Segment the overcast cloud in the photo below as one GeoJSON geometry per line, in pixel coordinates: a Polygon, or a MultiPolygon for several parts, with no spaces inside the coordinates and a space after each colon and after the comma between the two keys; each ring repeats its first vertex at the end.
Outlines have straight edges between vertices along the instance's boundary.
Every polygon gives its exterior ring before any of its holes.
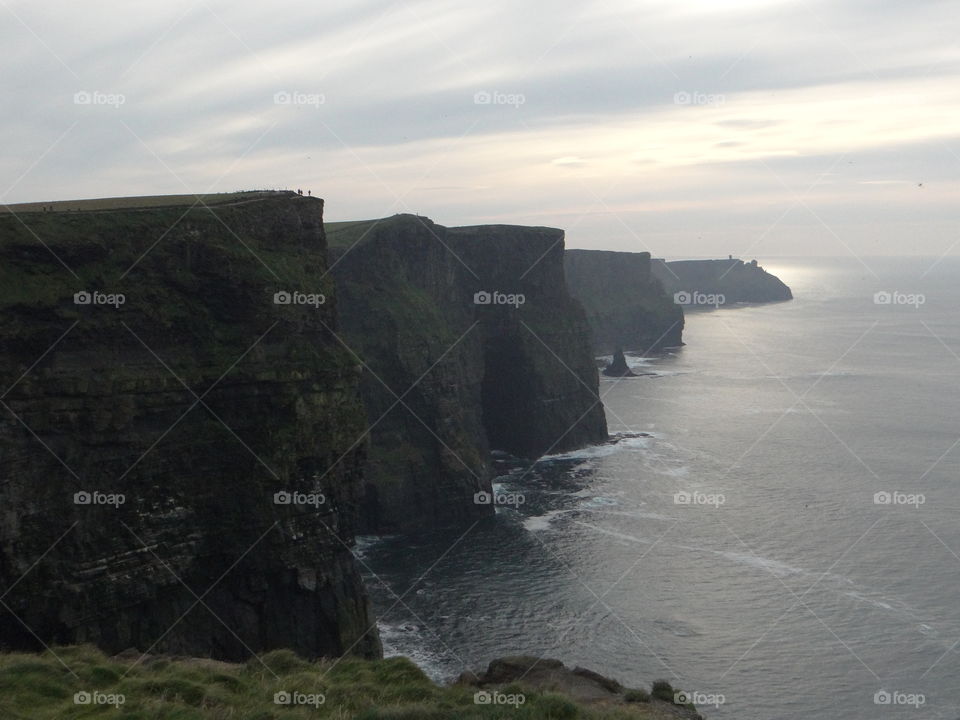
{"type": "Polygon", "coordinates": [[[4,48],[0,203],[102,196],[303,187],[326,199],[326,218],[336,221],[417,211],[447,225],[499,222],[565,227],[568,247],[651,250],[658,256],[959,254],[960,18],[955,2],[862,0],[523,1],[247,1],[97,2],[0,0],[0,42],[4,48]]]}

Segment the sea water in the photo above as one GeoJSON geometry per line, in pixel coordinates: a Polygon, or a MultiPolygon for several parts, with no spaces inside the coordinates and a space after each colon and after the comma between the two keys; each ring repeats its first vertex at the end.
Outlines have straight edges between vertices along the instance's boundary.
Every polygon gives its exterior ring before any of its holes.
{"type": "Polygon", "coordinates": [[[770,260],[765,266],[792,287],[795,300],[784,303],[738,306],[687,314],[683,348],[655,358],[627,357],[640,376],[599,380],[610,429],[617,442],[545,458],[533,465],[497,454],[497,491],[522,495],[524,503],[499,508],[496,516],[468,526],[416,537],[364,539],[360,556],[387,654],[407,654],[441,682],[507,654],[530,653],[586,667],[641,688],[658,678],[715,702],[699,708],[707,718],[960,718],[960,269],[960,260],[928,258],[770,260]]]}

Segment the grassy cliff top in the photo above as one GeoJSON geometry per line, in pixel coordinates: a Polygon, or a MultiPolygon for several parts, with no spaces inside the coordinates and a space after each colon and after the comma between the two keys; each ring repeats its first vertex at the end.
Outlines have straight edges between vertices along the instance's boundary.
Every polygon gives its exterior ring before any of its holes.
{"type": "Polygon", "coordinates": [[[26,213],[51,211],[55,212],[78,211],[105,211],[147,208],[191,206],[195,204],[218,205],[256,200],[274,196],[297,195],[294,191],[254,190],[228,193],[137,196],[35,202],[4,205],[0,205],[0,213],[26,213]]]}
{"type": "Polygon", "coordinates": [[[38,654],[0,654],[0,716],[9,720],[42,720],[110,717],[173,720],[299,720],[308,718],[346,720],[458,720],[462,719],[561,720],[659,720],[678,716],[655,701],[642,699],[617,707],[579,705],[561,695],[512,686],[501,688],[504,696],[523,694],[523,703],[475,703],[476,688],[464,686],[438,687],[406,658],[368,661],[350,658],[334,661],[306,662],[287,650],[274,651],[240,665],[201,659],[176,659],[153,656],[142,659],[134,650],[110,659],[90,646],[69,646],[38,654]]]}
{"type": "Polygon", "coordinates": [[[396,214],[389,217],[365,220],[334,222],[325,222],[324,225],[328,247],[333,248],[348,248],[356,244],[363,243],[372,237],[375,229],[388,227],[404,223],[421,222],[426,225],[433,225],[433,221],[426,217],[408,214],[396,214]]]}
{"type": "MultiPolygon", "coordinates": [[[[428,227],[436,225],[428,216],[400,213],[386,218],[335,222],[325,222],[325,229],[328,247],[342,249],[365,243],[372,236],[377,228],[381,229],[404,224],[420,223],[428,227]]],[[[525,231],[538,231],[562,236],[563,231],[556,228],[537,226],[526,226],[503,224],[478,225],[446,227],[446,231],[461,236],[468,237],[486,230],[521,228],[525,231]]]]}

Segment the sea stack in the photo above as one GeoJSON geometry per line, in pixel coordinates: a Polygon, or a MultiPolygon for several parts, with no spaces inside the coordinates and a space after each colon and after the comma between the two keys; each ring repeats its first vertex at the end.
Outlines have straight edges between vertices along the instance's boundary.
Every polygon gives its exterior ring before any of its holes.
{"type": "Polygon", "coordinates": [[[618,347],[615,352],[612,360],[603,371],[603,375],[613,377],[634,377],[637,375],[632,372],[626,362],[625,356],[622,348],[618,347]]]}

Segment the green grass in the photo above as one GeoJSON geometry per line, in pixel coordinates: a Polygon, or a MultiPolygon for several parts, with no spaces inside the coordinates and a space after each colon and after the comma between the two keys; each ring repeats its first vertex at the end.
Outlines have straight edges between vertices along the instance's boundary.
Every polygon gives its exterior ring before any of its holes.
{"type": "Polygon", "coordinates": [[[189,194],[117,197],[56,201],[42,201],[4,205],[0,205],[0,213],[6,212],[21,213],[44,212],[44,208],[52,208],[53,212],[74,211],[96,211],[167,207],[182,207],[201,203],[209,206],[254,199],[284,193],[289,191],[254,190],[223,193],[193,195],[189,194]]]}
{"type": "Polygon", "coordinates": [[[338,222],[325,222],[324,226],[328,247],[348,248],[370,236],[374,227],[387,223],[390,219],[379,219],[377,220],[369,220],[338,222]]]}
{"type": "MultiPolygon", "coordinates": [[[[375,219],[335,222],[325,222],[324,225],[328,247],[337,248],[348,248],[359,243],[366,243],[368,239],[373,237],[375,228],[383,228],[399,222],[416,222],[415,216],[408,214],[396,214],[390,217],[375,219]]],[[[429,222],[429,218],[421,217],[424,222],[429,222]]]]}
{"type": "MultiPolygon", "coordinates": [[[[587,709],[558,694],[526,692],[523,705],[475,705],[472,687],[438,687],[405,657],[368,661],[353,658],[308,662],[285,650],[272,652],[243,664],[230,664],[200,659],[171,660],[149,659],[136,665],[131,659],[111,659],[90,646],[67,646],[40,654],[12,653],[0,654],[0,718],[41,720],[93,718],[117,718],[145,720],[303,720],[310,718],[341,720],[458,720],[462,718],[529,720],[640,720],[653,717],[643,708],[587,709]],[[274,703],[274,694],[285,692],[325,698],[315,705],[285,705],[274,703]],[[75,693],[100,693],[99,699],[124,700],[116,704],[76,704],[75,693]]],[[[514,693],[520,688],[510,687],[503,690],[514,693]]]]}
{"type": "Polygon", "coordinates": [[[641,689],[629,689],[624,694],[625,701],[629,703],[646,703],[650,702],[651,696],[649,692],[641,689]]]}
{"type": "Polygon", "coordinates": [[[665,680],[656,680],[652,685],[651,695],[656,698],[671,703],[674,701],[674,690],[671,684],[665,680]]]}

